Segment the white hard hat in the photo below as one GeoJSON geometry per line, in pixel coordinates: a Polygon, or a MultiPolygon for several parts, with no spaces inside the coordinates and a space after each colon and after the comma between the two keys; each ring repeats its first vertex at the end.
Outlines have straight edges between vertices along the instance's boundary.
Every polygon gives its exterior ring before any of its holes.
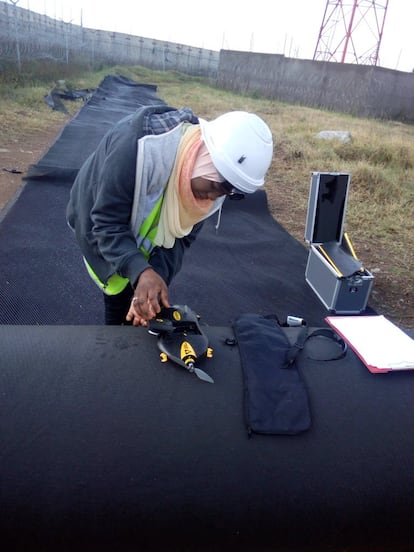
{"type": "Polygon", "coordinates": [[[219,173],[236,188],[245,193],[253,193],[264,184],[264,177],[272,161],[273,147],[272,134],[267,124],[255,114],[241,111],[234,111],[222,115],[212,121],[207,121],[200,119],[200,123],[203,139],[211,156],[214,165],[219,173]]]}

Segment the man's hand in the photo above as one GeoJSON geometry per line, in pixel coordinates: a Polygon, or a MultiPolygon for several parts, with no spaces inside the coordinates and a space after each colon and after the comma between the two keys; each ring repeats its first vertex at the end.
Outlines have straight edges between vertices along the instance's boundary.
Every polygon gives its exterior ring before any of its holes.
{"type": "Polygon", "coordinates": [[[126,321],[132,321],[134,326],[142,325],[147,326],[149,320],[155,317],[160,311],[162,306],[170,307],[168,299],[168,287],[164,281],[151,267],[142,272],[138,279],[131,305],[126,317],[126,321]]]}

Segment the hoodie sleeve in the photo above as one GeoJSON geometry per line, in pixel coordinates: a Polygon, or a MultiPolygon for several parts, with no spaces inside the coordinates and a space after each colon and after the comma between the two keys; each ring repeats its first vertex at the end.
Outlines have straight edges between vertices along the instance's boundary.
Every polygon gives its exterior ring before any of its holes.
{"type": "Polygon", "coordinates": [[[133,198],[135,178],[136,150],[136,136],[127,122],[109,136],[97,152],[94,162],[94,170],[90,176],[95,179],[95,198],[90,212],[91,226],[91,238],[100,254],[106,261],[112,265],[114,271],[134,282],[140,273],[149,266],[141,252],[137,249],[135,239],[130,227],[131,207],[133,198]]]}

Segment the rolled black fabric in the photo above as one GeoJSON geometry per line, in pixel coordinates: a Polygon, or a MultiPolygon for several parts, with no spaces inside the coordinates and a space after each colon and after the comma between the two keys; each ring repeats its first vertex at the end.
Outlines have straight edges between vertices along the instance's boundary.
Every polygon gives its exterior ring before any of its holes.
{"type": "MultiPolygon", "coordinates": [[[[4,551],[124,552],[204,552],[229,551],[340,552],[406,552],[414,550],[412,515],[414,508],[414,440],[412,434],[414,414],[414,372],[371,374],[350,348],[340,359],[326,363],[312,358],[331,358],[341,352],[338,344],[327,338],[310,338],[296,360],[308,390],[312,412],[311,429],[295,436],[247,435],[243,418],[243,382],[239,348],[234,343],[234,331],[229,327],[204,326],[214,357],[201,359],[199,366],[213,377],[215,384],[206,384],[178,364],[161,363],[155,337],[142,328],[115,326],[30,326],[0,325],[0,475],[0,532],[4,551]]],[[[291,343],[297,342],[299,328],[282,328],[291,343]]]]}
{"type": "Polygon", "coordinates": [[[245,417],[248,432],[268,434],[285,434],[294,435],[306,431],[311,426],[311,417],[307,392],[304,384],[295,362],[296,347],[291,345],[281,326],[274,320],[255,314],[244,314],[237,318],[234,324],[234,331],[237,336],[244,378],[244,395],[245,417]]]}

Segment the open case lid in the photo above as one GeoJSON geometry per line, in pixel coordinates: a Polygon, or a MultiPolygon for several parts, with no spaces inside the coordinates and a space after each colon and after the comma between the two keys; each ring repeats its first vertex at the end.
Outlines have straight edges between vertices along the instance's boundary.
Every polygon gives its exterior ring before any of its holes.
{"type": "Polygon", "coordinates": [[[311,243],[342,242],[343,230],[349,186],[350,179],[350,175],[345,173],[333,173],[313,172],[311,178],[310,191],[305,232],[305,242],[311,243]]]}

